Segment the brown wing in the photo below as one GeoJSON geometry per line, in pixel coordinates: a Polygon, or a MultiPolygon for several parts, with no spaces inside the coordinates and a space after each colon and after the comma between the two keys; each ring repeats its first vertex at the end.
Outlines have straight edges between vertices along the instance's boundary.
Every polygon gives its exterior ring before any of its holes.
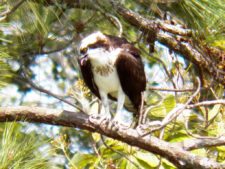
{"type": "Polygon", "coordinates": [[[94,81],[93,74],[91,68],[91,64],[89,59],[80,58],[78,61],[81,71],[83,78],[85,83],[91,91],[93,93],[99,98],[100,98],[99,92],[97,87],[94,81]]]}
{"type": "Polygon", "coordinates": [[[139,108],[141,104],[141,92],[145,90],[146,86],[146,79],[145,75],[144,68],[138,49],[137,49],[130,44],[125,44],[121,46],[124,50],[124,51],[120,53],[120,54],[116,61],[115,65],[117,69],[118,74],[122,88],[125,93],[129,98],[133,105],[136,110],[139,110],[139,108]]]}

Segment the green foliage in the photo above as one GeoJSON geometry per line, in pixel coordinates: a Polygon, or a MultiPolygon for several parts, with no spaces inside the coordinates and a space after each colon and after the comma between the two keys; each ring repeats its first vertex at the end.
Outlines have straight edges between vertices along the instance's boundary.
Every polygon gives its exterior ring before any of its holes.
{"type": "Polygon", "coordinates": [[[185,23],[191,28],[194,30],[196,35],[198,35],[197,38],[203,38],[205,42],[213,44],[213,45],[224,49],[225,47],[224,43],[225,39],[224,40],[225,20],[225,5],[223,0],[213,0],[215,1],[207,0],[182,0],[177,3],[172,4],[169,10],[185,23]]]}
{"type": "MultiPolygon", "coordinates": [[[[12,74],[10,72],[10,67],[7,63],[7,60],[11,59],[10,58],[6,50],[4,49],[6,48],[0,47],[0,87],[2,87],[6,85],[8,81],[12,78],[12,74]]],[[[3,42],[3,39],[2,40],[3,42]]]]}
{"type": "MultiPolygon", "coordinates": [[[[7,49],[1,44],[8,44],[13,43],[9,40],[7,40],[2,32],[8,25],[6,22],[1,21],[1,17],[0,19],[0,87],[2,87],[6,85],[8,81],[12,78],[12,74],[10,72],[10,67],[7,61],[7,60],[12,59],[8,53],[7,49]]],[[[5,5],[0,5],[0,13],[4,12],[6,7],[5,5]]]]}
{"type": "Polygon", "coordinates": [[[162,99],[160,103],[154,106],[152,106],[152,108],[150,110],[149,116],[150,114],[153,115],[155,117],[166,117],[164,116],[172,110],[172,109],[176,107],[176,101],[174,95],[166,95],[166,97],[162,99]]]}
{"type": "Polygon", "coordinates": [[[82,169],[86,167],[93,168],[94,168],[96,161],[99,161],[97,156],[96,156],[92,154],[87,154],[77,153],[77,155],[76,153],[72,159],[72,163],[77,166],[77,169],[82,169]]]}
{"type": "Polygon", "coordinates": [[[47,143],[40,140],[39,140],[34,136],[27,135],[21,133],[21,126],[15,123],[9,123],[7,124],[6,124],[4,129],[0,134],[2,135],[0,147],[0,168],[4,169],[8,168],[19,169],[23,168],[30,169],[37,169],[56,168],[53,163],[50,162],[49,154],[48,153],[50,152],[40,152],[40,147],[47,143]]]}
{"type": "Polygon", "coordinates": [[[134,1],[137,2],[127,0],[125,4],[130,8],[139,8],[139,12],[140,12],[147,17],[151,16],[153,13],[157,17],[163,17],[165,11],[177,22],[187,26],[187,28],[191,28],[193,31],[193,38],[196,38],[199,43],[200,40],[204,44],[206,43],[220,48],[224,50],[225,48],[225,40],[224,36],[225,24],[225,5],[224,0],[180,0],[166,1],[150,0],[134,1]]]}
{"type": "MultiPolygon", "coordinates": [[[[148,152],[141,151],[136,148],[127,145],[118,141],[111,139],[106,139],[105,142],[107,144],[107,148],[104,144],[98,147],[97,147],[96,151],[98,151],[98,154],[94,153],[77,153],[73,156],[72,161],[73,165],[77,167],[78,169],[87,168],[107,168],[114,167],[122,169],[136,169],[138,165],[140,169],[152,168],[156,167],[159,163],[159,159],[154,155],[148,152]]],[[[102,140],[98,141],[94,144],[98,144],[102,142],[102,140]]]]}

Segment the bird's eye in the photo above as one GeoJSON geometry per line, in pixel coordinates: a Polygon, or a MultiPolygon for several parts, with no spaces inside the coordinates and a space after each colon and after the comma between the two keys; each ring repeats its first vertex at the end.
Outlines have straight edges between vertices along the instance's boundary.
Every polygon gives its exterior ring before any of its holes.
{"type": "Polygon", "coordinates": [[[82,48],[80,51],[81,54],[85,54],[87,52],[87,48],[82,48]]]}

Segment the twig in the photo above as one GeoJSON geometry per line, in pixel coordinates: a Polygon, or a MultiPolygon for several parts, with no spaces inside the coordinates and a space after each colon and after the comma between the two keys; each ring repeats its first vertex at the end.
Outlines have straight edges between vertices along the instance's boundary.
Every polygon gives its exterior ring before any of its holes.
{"type": "Polygon", "coordinates": [[[90,136],[91,144],[91,145],[96,155],[101,158],[101,155],[97,148],[96,142],[95,141],[93,137],[93,135],[90,136]]]}
{"type": "Polygon", "coordinates": [[[192,137],[199,139],[215,139],[215,137],[201,136],[194,134],[189,131],[188,124],[188,120],[186,120],[185,123],[185,129],[188,135],[190,135],[192,137]]]}
{"type": "Polygon", "coordinates": [[[181,106],[183,107],[177,107],[170,112],[163,120],[160,126],[160,127],[155,128],[144,134],[141,136],[143,137],[153,132],[154,131],[159,130],[165,127],[166,126],[173,120],[182,113],[184,109],[186,109],[188,105],[198,93],[199,93],[201,84],[200,83],[200,79],[197,77],[198,86],[196,90],[192,96],[191,95],[187,102],[183,105],[181,106]]]}
{"type": "Polygon", "coordinates": [[[177,89],[163,88],[159,87],[161,88],[155,87],[150,87],[152,86],[148,87],[148,90],[156,90],[160,91],[173,92],[192,92],[197,90],[195,89],[177,89]]]}
{"type": "Polygon", "coordinates": [[[119,33],[118,36],[121,37],[123,33],[123,28],[121,23],[117,17],[108,13],[106,15],[113,19],[116,23],[116,25],[117,25],[119,29],[119,33]]]}
{"type": "Polygon", "coordinates": [[[174,88],[176,88],[176,85],[173,80],[172,76],[169,72],[165,64],[161,59],[154,56],[150,55],[149,54],[146,50],[145,52],[145,49],[139,45],[139,48],[147,55],[151,58],[161,63],[163,67],[163,68],[165,71],[165,72],[170,80],[174,88]]]}
{"type": "Polygon", "coordinates": [[[85,113],[81,108],[69,101],[65,99],[61,96],[55,94],[39,86],[38,86],[31,81],[28,76],[24,67],[22,67],[22,68],[24,75],[24,80],[33,88],[41,92],[51,96],[59,100],[68,104],[73,107],[74,107],[80,111],[84,113],[85,113]]]}
{"type": "Polygon", "coordinates": [[[197,107],[204,106],[208,106],[212,105],[219,104],[225,105],[225,100],[223,99],[219,99],[219,100],[205,101],[194,104],[189,105],[185,108],[190,109],[197,107]]]}
{"type": "Polygon", "coordinates": [[[178,142],[173,144],[176,145],[177,147],[177,145],[182,147],[183,149],[187,151],[187,150],[191,150],[203,148],[208,147],[220,146],[224,146],[225,144],[225,136],[220,136],[222,137],[219,137],[211,139],[189,139],[182,142],[178,142]]]}
{"type": "Polygon", "coordinates": [[[69,42],[64,45],[58,48],[50,50],[51,51],[34,51],[25,53],[20,57],[24,57],[28,55],[46,55],[59,52],[63,50],[65,50],[65,48],[66,48],[74,42],[74,38],[72,38],[72,39],[68,41],[69,42]]]}
{"type": "Polygon", "coordinates": [[[117,17],[107,12],[108,9],[106,9],[100,4],[98,0],[95,1],[98,6],[95,6],[96,9],[104,16],[108,19],[109,19],[109,20],[111,23],[119,28],[119,32],[118,36],[121,37],[123,32],[123,28],[121,23],[117,17]]]}
{"type": "Polygon", "coordinates": [[[211,86],[210,89],[210,90],[215,98],[216,99],[218,100],[219,99],[214,90],[211,86]]]}
{"type": "Polygon", "coordinates": [[[80,111],[84,113],[85,113],[81,108],[69,101],[65,99],[61,96],[55,94],[39,86],[38,86],[31,81],[31,80],[26,78],[28,84],[33,88],[41,92],[51,96],[65,103],[66,103],[71,106],[74,107],[80,111]]]}
{"type": "Polygon", "coordinates": [[[22,0],[18,2],[11,10],[7,10],[7,11],[1,14],[0,14],[3,19],[2,20],[7,18],[8,16],[9,18],[9,14],[10,15],[18,9],[26,0],[22,0]]]}
{"type": "MultiPolygon", "coordinates": [[[[196,107],[205,106],[209,106],[219,104],[225,105],[225,100],[221,99],[219,100],[205,101],[190,105],[187,106],[188,109],[191,109],[196,107]]],[[[206,127],[208,127],[210,125],[220,112],[219,110],[212,118],[211,116],[211,120],[210,118],[206,127]]]]}

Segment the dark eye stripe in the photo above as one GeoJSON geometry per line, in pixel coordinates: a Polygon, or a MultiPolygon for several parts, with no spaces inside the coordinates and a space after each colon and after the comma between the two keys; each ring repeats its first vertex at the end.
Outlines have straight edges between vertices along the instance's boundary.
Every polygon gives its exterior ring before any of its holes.
{"type": "Polygon", "coordinates": [[[80,50],[81,55],[82,54],[85,54],[87,52],[87,48],[84,48],[80,50]]]}
{"type": "Polygon", "coordinates": [[[91,50],[92,49],[97,48],[102,46],[98,44],[92,44],[88,46],[91,50]]]}
{"type": "Polygon", "coordinates": [[[107,49],[108,47],[108,45],[103,43],[94,43],[96,44],[91,44],[87,47],[91,49],[99,48],[103,48],[103,47],[107,49]]]}

